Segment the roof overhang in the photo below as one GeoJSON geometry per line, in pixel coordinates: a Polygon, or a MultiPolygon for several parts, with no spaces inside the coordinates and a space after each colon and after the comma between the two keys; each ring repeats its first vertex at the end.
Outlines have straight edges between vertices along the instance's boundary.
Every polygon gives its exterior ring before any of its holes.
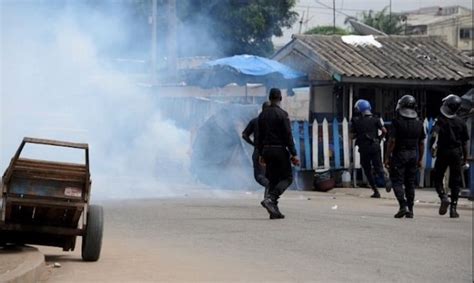
{"type": "Polygon", "coordinates": [[[457,86],[470,84],[474,84],[474,80],[413,80],[402,79],[380,78],[355,77],[342,76],[336,73],[333,76],[334,80],[341,83],[352,83],[375,84],[402,85],[425,86],[457,86]]]}

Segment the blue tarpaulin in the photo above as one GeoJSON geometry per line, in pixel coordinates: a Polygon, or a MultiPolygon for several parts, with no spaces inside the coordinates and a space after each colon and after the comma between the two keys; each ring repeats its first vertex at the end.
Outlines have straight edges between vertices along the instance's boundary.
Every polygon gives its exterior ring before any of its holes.
{"type": "Polygon", "coordinates": [[[211,61],[203,64],[199,68],[189,72],[186,80],[189,85],[197,85],[205,88],[222,87],[231,83],[235,83],[239,85],[244,85],[248,83],[259,83],[271,87],[292,87],[305,85],[307,80],[306,74],[293,69],[277,61],[253,55],[237,55],[211,61]]]}

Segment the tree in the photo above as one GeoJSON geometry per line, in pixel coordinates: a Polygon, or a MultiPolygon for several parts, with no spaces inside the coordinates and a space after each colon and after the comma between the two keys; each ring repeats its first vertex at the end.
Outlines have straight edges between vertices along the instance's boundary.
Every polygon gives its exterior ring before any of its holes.
{"type": "Polygon", "coordinates": [[[220,55],[227,56],[246,53],[265,56],[273,52],[272,36],[283,36],[282,28],[290,28],[297,19],[297,12],[291,11],[297,0],[220,0],[216,1],[202,0],[183,0],[178,2],[178,17],[181,21],[180,29],[190,42],[184,42],[192,44],[194,55],[220,55]],[[199,47],[207,46],[203,41],[208,41],[217,48],[203,50],[199,47]],[[195,34],[201,34],[205,36],[196,38],[195,34]],[[186,36],[192,32],[191,36],[186,36]]]}
{"type": "Polygon", "coordinates": [[[339,35],[347,35],[350,33],[345,29],[340,27],[336,27],[335,33],[334,31],[334,27],[332,26],[317,26],[313,28],[312,28],[305,32],[305,34],[309,34],[328,35],[334,35],[332,34],[339,35]]]}
{"type": "Polygon", "coordinates": [[[362,14],[362,22],[387,34],[399,34],[402,32],[403,28],[401,21],[401,16],[396,14],[390,15],[387,11],[387,7],[382,10],[378,12],[374,12],[372,9],[367,12],[365,10],[362,14]]]}
{"type": "MultiPolygon", "coordinates": [[[[177,43],[178,53],[180,57],[201,56],[228,56],[245,53],[266,56],[273,52],[272,36],[283,36],[282,28],[290,28],[297,19],[297,13],[291,10],[296,5],[296,0],[176,0],[177,32],[177,43]]],[[[102,1],[82,0],[88,5],[109,14],[110,9],[119,11],[115,13],[121,17],[121,22],[127,24],[127,34],[130,38],[131,49],[148,49],[150,45],[151,26],[148,20],[151,14],[152,0],[102,1]]],[[[169,18],[168,11],[168,0],[157,0],[158,10],[157,22],[158,32],[158,48],[162,54],[166,54],[169,18]]]]}

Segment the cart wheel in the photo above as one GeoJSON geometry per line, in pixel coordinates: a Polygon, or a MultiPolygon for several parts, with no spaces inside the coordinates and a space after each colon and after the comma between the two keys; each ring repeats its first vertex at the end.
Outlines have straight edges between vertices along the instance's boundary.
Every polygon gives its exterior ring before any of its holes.
{"type": "Polygon", "coordinates": [[[86,231],[82,238],[82,259],[85,261],[97,261],[100,256],[101,247],[102,243],[103,227],[103,207],[96,205],[90,205],[88,210],[86,231]]]}

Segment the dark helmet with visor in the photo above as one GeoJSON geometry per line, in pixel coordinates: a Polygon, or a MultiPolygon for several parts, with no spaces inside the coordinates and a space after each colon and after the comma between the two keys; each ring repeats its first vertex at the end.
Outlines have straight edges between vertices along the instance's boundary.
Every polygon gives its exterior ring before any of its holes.
{"type": "Polygon", "coordinates": [[[446,117],[450,119],[454,118],[456,115],[461,106],[462,101],[460,97],[456,95],[452,94],[451,94],[447,96],[442,100],[443,104],[440,108],[440,112],[446,117]]]}
{"type": "Polygon", "coordinates": [[[396,110],[402,117],[409,118],[413,119],[418,117],[416,110],[417,105],[416,104],[416,100],[413,96],[409,95],[404,95],[399,99],[397,103],[396,110]]]}

